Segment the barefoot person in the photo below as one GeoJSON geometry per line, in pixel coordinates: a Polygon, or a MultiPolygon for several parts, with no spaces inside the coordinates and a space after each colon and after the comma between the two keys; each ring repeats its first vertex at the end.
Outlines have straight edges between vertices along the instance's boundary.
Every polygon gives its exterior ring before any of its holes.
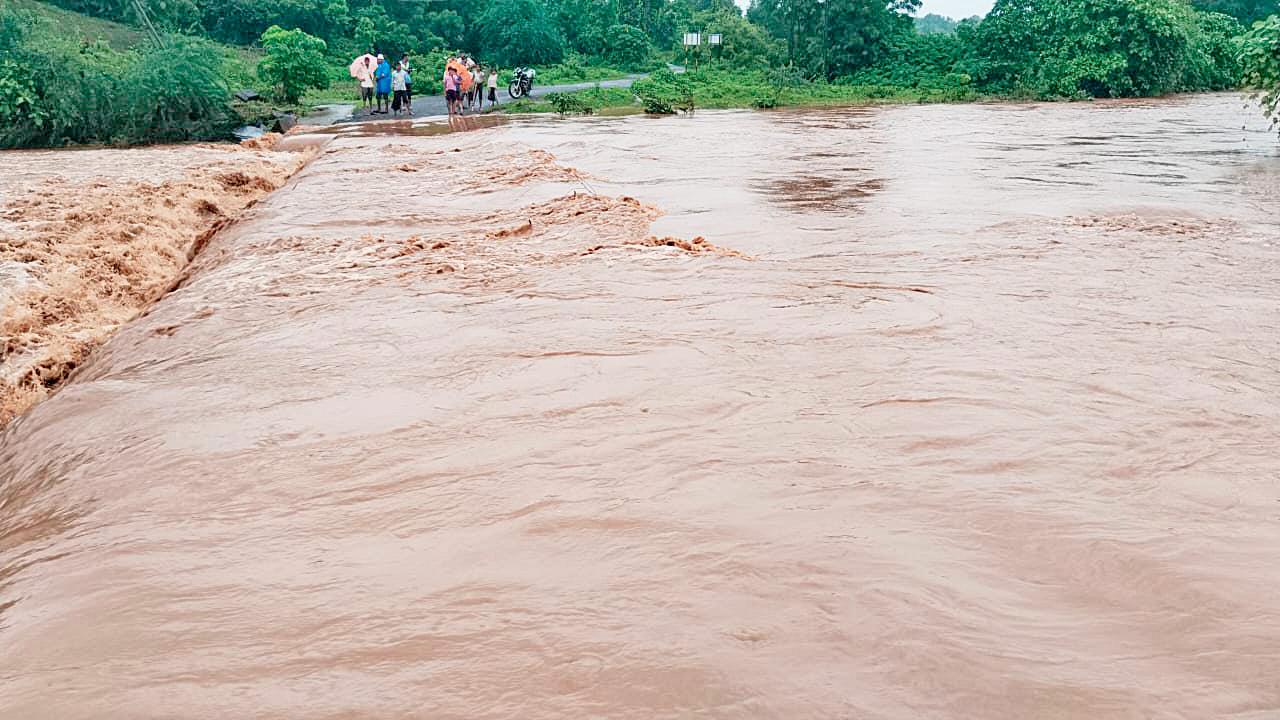
{"type": "Polygon", "coordinates": [[[444,79],[445,96],[449,115],[452,116],[461,113],[459,93],[460,85],[460,77],[454,67],[450,66],[447,70],[444,79]]]}
{"type": "Polygon", "coordinates": [[[498,103],[497,97],[498,77],[498,68],[490,66],[487,72],[487,85],[488,97],[491,108],[498,103]]]}

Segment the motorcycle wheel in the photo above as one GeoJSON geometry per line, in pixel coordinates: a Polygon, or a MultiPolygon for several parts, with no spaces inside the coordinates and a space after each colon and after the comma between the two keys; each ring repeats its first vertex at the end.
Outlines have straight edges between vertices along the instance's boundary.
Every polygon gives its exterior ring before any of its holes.
{"type": "Polygon", "coordinates": [[[513,80],[508,87],[509,96],[513,99],[518,99],[524,95],[525,91],[522,83],[518,80],[513,80]]]}

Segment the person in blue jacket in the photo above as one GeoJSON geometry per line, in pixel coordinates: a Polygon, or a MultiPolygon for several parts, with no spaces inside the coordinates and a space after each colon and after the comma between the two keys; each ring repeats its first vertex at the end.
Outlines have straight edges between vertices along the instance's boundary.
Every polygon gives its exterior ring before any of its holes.
{"type": "Polygon", "coordinates": [[[375,112],[381,114],[388,114],[390,103],[389,98],[392,86],[391,69],[383,54],[377,55],[378,65],[375,74],[377,109],[375,112]]]}

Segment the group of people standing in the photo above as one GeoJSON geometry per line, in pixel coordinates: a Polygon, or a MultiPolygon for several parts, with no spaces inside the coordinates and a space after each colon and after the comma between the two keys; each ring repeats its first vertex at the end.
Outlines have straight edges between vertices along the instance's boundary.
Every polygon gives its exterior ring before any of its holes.
{"type": "Polygon", "coordinates": [[[382,53],[375,56],[367,54],[357,58],[350,68],[350,73],[357,81],[363,107],[368,108],[371,114],[404,113],[412,114],[412,78],[408,53],[404,54],[393,68],[382,53]]]}
{"type": "Polygon", "coordinates": [[[467,110],[476,109],[483,110],[486,92],[491,106],[497,105],[497,86],[499,75],[497,68],[490,66],[480,66],[472,57],[464,55],[449,58],[446,62],[446,68],[443,81],[447,106],[450,115],[463,115],[467,110]]]}
{"type": "MultiPolygon", "coordinates": [[[[381,54],[365,54],[355,60],[348,69],[357,83],[363,107],[371,114],[412,114],[413,82],[408,54],[403,54],[394,66],[381,54]]],[[[473,109],[483,110],[486,93],[491,106],[497,105],[498,69],[492,66],[481,66],[469,55],[461,55],[447,59],[443,83],[449,115],[461,115],[473,109]]]]}

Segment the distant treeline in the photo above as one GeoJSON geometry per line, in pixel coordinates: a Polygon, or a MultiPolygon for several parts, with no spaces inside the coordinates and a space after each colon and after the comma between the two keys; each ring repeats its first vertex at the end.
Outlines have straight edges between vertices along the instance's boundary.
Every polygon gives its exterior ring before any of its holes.
{"type": "MultiPolygon", "coordinates": [[[[646,69],[654,55],[677,50],[684,31],[717,32],[725,41],[715,52],[725,60],[757,68],[794,62],[833,79],[902,56],[903,44],[916,34],[946,34],[956,30],[956,21],[930,14],[913,23],[908,13],[918,10],[921,0],[753,0],[745,19],[732,0],[435,0],[426,3],[391,0],[53,0],[62,7],[95,16],[137,23],[138,2],[161,29],[237,44],[254,44],[270,26],[300,30],[324,40],[334,57],[348,57],[372,48],[391,53],[462,49],[503,65],[556,63],[566,59],[646,69]]],[[[1277,11],[1273,0],[1055,0],[999,0],[989,18],[1011,17],[1046,42],[1064,46],[1044,49],[1060,63],[1065,52],[1077,48],[1108,54],[1133,52],[1130,42],[1196,44],[1201,34],[1239,33],[1245,25],[1277,11]],[[1243,25],[1200,17],[1196,10],[1230,15],[1243,25]]],[[[996,41],[1016,39],[1008,33],[989,33],[966,55],[983,54],[996,41]]],[[[1099,86],[1120,88],[1113,80],[1087,77],[1080,91],[1099,86]]],[[[1007,64],[1012,47],[1000,49],[994,61],[1007,64]]],[[[1114,75],[1115,68],[1093,68],[1096,74],[1114,75]]],[[[974,17],[966,25],[984,24],[974,17]]]]}
{"type": "MultiPolygon", "coordinates": [[[[915,28],[917,32],[924,35],[931,34],[949,34],[954,32],[961,21],[945,16],[931,13],[915,18],[915,28]]],[[[963,20],[963,22],[976,23],[981,21],[981,16],[973,16],[963,20]]]]}
{"type": "MultiPolygon", "coordinates": [[[[679,40],[688,30],[720,34],[722,45],[699,48],[699,65],[731,83],[735,72],[751,78],[920,90],[918,97],[961,99],[982,96],[1042,98],[1124,97],[1237,87],[1246,75],[1244,47],[1253,47],[1252,62],[1265,62],[1267,54],[1241,40],[1247,24],[1275,10],[1275,0],[1054,0],[997,0],[989,15],[957,22],[936,16],[914,17],[921,0],[753,0],[745,15],[729,0],[318,0],[55,0],[60,7],[137,24],[137,2],[161,31],[175,34],[168,47],[119,52],[83,43],[59,29],[49,32],[0,7],[0,122],[16,125],[0,136],[0,146],[210,136],[226,130],[227,83],[209,82],[211,76],[227,76],[228,56],[198,39],[252,46],[276,37],[281,61],[265,64],[282,97],[296,98],[306,84],[345,78],[345,66],[355,54],[372,49],[394,57],[405,51],[428,61],[448,50],[463,50],[498,66],[561,64],[647,70],[686,57],[679,40]],[[324,64],[324,71],[310,72],[305,64],[324,64]]],[[[1266,82],[1267,73],[1253,73],[1251,83],[1266,82]]]]}

